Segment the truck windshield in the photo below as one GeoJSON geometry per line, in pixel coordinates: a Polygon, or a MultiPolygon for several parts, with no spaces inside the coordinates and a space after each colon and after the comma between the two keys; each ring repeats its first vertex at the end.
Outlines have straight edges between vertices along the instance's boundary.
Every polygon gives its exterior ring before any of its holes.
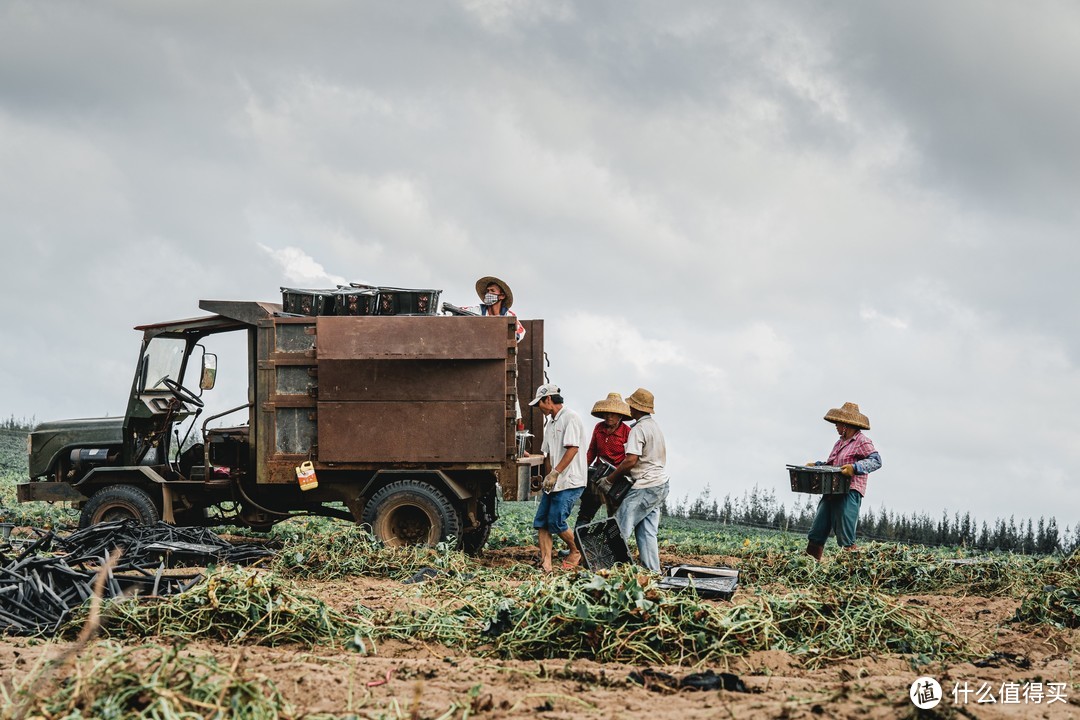
{"type": "Polygon", "coordinates": [[[163,380],[170,378],[179,383],[182,379],[180,375],[183,364],[187,343],[185,339],[165,337],[155,337],[149,342],[143,359],[144,375],[143,383],[145,390],[164,389],[163,380]]]}

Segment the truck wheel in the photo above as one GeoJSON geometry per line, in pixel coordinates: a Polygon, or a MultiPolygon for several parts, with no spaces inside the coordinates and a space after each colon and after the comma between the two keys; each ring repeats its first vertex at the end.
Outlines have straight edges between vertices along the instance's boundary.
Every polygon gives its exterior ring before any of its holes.
{"type": "Polygon", "coordinates": [[[149,494],[140,488],[132,485],[115,485],[102,488],[92,495],[82,509],[79,526],[84,528],[101,523],[129,519],[133,519],[144,525],[155,525],[160,519],[160,514],[149,494]]]}
{"type": "Polygon", "coordinates": [[[366,504],[361,521],[370,526],[375,536],[389,546],[418,545],[432,546],[451,537],[460,538],[461,522],[456,509],[440,490],[425,482],[414,480],[403,480],[390,483],[376,492],[366,504]]]}

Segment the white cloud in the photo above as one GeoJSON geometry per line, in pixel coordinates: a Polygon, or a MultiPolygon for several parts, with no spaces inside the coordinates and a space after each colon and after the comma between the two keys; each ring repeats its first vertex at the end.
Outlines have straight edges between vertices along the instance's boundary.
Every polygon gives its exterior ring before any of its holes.
{"type": "Polygon", "coordinates": [[[860,311],[860,318],[872,324],[878,324],[900,330],[906,330],[909,326],[909,322],[899,317],[886,315],[871,307],[864,306],[860,311]]]}
{"type": "Polygon", "coordinates": [[[461,0],[462,7],[472,16],[477,19],[486,30],[502,34],[517,31],[542,20],[551,19],[558,21],[565,21],[573,17],[573,4],[558,0],[461,0]]]}
{"type": "Polygon", "coordinates": [[[719,367],[696,356],[695,351],[671,340],[646,336],[626,318],[601,315],[587,312],[575,312],[563,318],[555,336],[563,347],[573,348],[572,357],[587,370],[598,371],[610,368],[614,365],[631,367],[638,377],[649,378],[666,371],[692,368],[708,380],[710,386],[715,389],[724,384],[726,373],[719,367]]]}

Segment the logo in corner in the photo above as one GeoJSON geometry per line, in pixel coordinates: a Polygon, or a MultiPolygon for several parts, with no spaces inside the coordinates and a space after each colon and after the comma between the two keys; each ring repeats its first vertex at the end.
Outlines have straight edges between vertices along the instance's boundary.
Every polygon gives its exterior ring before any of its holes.
{"type": "Polygon", "coordinates": [[[936,707],[940,702],[942,698],[942,690],[940,684],[933,678],[927,676],[923,676],[916,679],[910,686],[909,695],[912,703],[919,709],[930,709],[936,707]]]}

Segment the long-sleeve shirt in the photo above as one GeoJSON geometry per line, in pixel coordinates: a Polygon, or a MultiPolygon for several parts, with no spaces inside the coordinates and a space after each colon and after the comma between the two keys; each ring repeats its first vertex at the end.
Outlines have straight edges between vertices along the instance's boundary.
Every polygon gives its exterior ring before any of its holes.
{"type": "Polygon", "coordinates": [[[832,449],[826,464],[833,466],[853,465],[855,473],[850,484],[850,489],[855,490],[865,497],[866,493],[868,474],[880,468],[882,464],[881,458],[870,438],[858,431],[851,438],[838,440],[832,449]]]}
{"type": "Polygon", "coordinates": [[[587,461],[590,465],[597,456],[599,456],[616,467],[625,459],[625,445],[630,432],[630,427],[625,423],[621,422],[613,431],[609,432],[605,423],[601,420],[594,428],[587,452],[587,461]]]}

